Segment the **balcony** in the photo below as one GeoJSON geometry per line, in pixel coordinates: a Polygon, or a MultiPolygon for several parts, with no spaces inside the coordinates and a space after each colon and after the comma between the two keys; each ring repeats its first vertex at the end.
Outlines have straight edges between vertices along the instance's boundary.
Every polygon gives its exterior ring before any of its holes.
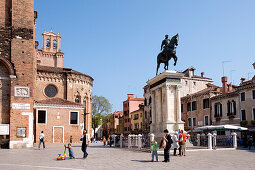
{"type": "Polygon", "coordinates": [[[216,121],[220,121],[222,117],[222,114],[215,114],[214,116],[216,119],[216,121]]]}
{"type": "Polygon", "coordinates": [[[233,113],[227,113],[227,115],[230,119],[235,117],[235,114],[233,113]]]}

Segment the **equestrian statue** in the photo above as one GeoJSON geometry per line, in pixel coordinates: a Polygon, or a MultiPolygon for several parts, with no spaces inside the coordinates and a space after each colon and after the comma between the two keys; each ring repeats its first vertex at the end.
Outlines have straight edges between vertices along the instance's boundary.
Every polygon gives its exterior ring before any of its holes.
{"type": "Polygon", "coordinates": [[[176,50],[176,46],[178,46],[178,40],[179,38],[177,33],[176,35],[171,38],[171,39],[172,40],[168,39],[168,35],[165,35],[165,39],[162,41],[161,48],[161,52],[158,54],[157,59],[157,67],[156,76],[161,63],[163,63],[165,64],[164,69],[167,70],[168,70],[168,62],[172,57],[174,60],[174,66],[175,66],[177,61],[176,50]]]}

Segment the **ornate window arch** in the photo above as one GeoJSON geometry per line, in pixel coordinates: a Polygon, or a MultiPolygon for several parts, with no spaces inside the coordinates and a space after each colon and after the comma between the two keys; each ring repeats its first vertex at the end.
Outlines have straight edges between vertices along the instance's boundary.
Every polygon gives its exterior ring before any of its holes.
{"type": "Polygon", "coordinates": [[[57,41],[55,40],[53,40],[53,49],[57,49],[57,41]]]}
{"type": "Polygon", "coordinates": [[[50,39],[47,39],[46,42],[46,48],[50,48],[51,46],[51,44],[50,39]]]}

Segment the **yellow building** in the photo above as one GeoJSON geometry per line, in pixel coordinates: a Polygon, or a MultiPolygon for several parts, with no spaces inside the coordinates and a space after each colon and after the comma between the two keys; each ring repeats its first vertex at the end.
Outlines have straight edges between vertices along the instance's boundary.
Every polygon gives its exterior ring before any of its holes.
{"type": "Polygon", "coordinates": [[[144,120],[145,122],[144,113],[144,106],[145,105],[141,104],[139,105],[139,109],[130,113],[131,115],[131,123],[130,127],[131,131],[131,134],[137,134],[141,133],[140,134],[144,132],[144,120]]]}

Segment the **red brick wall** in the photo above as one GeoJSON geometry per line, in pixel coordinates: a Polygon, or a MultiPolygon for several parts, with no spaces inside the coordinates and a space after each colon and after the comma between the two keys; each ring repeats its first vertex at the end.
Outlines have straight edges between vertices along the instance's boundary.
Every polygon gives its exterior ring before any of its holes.
{"type": "Polygon", "coordinates": [[[10,115],[10,141],[16,141],[24,139],[16,137],[17,131],[16,131],[18,127],[22,127],[26,128],[26,137],[28,137],[28,131],[29,127],[28,120],[28,116],[21,115],[22,112],[33,112],[33,104],[35,93],[35,83],[36,69],[35,58],[34,35],[34,0],[12,0],[12,19],[13,33],[13,37],[11,41],[11,62],[13,63],[16,73],[17,78],[12,81],[11,86],[11,103],[27,103],[31,105],[30,110],[17,110],[11,108],[10,115]],[[30,88],[30,97],[14,97],[14,86],[26,86],[30,88]]]}
{"type": "MultiPolygon", "coordinates": [[[[82,133],[82,127],[79,125],[82,124],[84,120],[84,118],[82,114],[83,113],[83,109],[76,109],[56,108],[49,108],[37,107],[36,110],[47,110],[47,119],[46,124],[38,124],[36,118],[36,132],[35,139],[38,144],[39,138],[39,134],[43,131],[44,131],[46,144],[47,143],[52,143],[53,141],[53,126],[63,126],[64,128],[64,142],[68,144],[71,134],[73,138],[73,142],[79,142],[79,141],[82,136],[81,131],[82,133]],[[71,111],[78,111],[79,113],[79,123],[76,125],[70,125],[69,118],[69,112],[71,111]],[[56,117],[59,116],[59,119],[56,117]]],[[[62,144],[62,128],[55,128],[54,135],[54,143],[61,141],[62,144]]],[[[35,111],[36,116],[37,118],[37,111],[35,111]]]]}

